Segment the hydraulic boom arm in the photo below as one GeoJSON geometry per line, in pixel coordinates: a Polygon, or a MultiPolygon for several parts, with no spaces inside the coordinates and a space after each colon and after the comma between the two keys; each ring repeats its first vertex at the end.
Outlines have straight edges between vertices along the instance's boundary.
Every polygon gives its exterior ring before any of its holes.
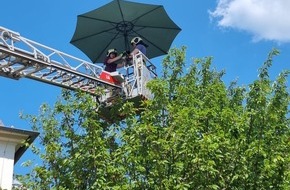
{"type": "Polygon", "coordinates": [[[23,77],[29,78],[61,87],[74,90],[79,89],[94,94],[98,94],[98,86],[115,88],[118,89],[123,87],[100,79],[103,68],[97,65],[85,61],[67,54],[30,40],[23,37],[18,33],[2,27],[0,25],[0,76],[2,76],[17,80],[23,77]]]}

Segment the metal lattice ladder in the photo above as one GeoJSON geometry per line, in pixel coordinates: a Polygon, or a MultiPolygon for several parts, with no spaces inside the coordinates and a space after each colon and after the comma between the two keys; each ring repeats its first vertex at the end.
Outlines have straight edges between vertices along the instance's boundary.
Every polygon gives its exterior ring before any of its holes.
{"type": "Polygon", "coordinates": [[[121,89],[122,85],[117,85],[104,81],[99,78],[101,72],[104,72],[102,67],[85,61],[33,41],[20,36],[20,34],[2,27],[0,27],[0,76],[6,77],[17,80],[24,77],[73,90],[82,90],[92,94],[98,94],[100,85],[105,88],[109,87],[114,88],[121,89]]]}

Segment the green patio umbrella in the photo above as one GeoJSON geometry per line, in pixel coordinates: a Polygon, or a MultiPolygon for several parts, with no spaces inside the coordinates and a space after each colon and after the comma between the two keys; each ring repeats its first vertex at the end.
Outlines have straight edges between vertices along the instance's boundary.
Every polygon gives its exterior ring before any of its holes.
{"type": "Polygon", "coordinates": [[[76,29],[71,41],[71,43],[87,55],[93,63],[99,63],[104,61],[108,49],[115,48],[120,52],[125,51],[130,51],[130,40],[134,37],[140,37],[143,39],[144,43],[148,45],[146,57],[152,58],[167,54],[168,51],[174,39],[181,30],[170,18],[162,5],[155,5],[138,3],[122,0],[114,0],[109,3],[101,7],[83,14],[78,15],[76,29]]]}

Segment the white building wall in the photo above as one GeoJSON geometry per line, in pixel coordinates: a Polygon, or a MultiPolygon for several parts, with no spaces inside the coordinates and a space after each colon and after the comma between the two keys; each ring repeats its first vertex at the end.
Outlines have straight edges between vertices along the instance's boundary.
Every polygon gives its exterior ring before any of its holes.
{"type": "Polygon", "coordinates": [[[13,175],[14,163],[14,158],[16,143],[12,142],[2,141],[0,141],[0,183],[0,187],[4,190],[11,190],[12,188],[13,175]]]}

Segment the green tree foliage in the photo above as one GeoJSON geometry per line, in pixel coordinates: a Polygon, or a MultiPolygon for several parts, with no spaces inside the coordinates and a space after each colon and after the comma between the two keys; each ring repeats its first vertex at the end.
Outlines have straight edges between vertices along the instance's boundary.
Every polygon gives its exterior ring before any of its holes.
{"type": "Polygon", "coordinates": [[[33,171],[22,179],[33,189],[157,189],[250,189],[290,189],[290,165],[289,90],[287,86],[287,78],[290,71],[284,71],[272,82],[269,73],[273,57],[278,54],[277,50],[271,51],[266,61],[260,69],[258,79],[254,81],[247,87],[239,87],[235,81],[227,87],[222,80],[224,72],[219,72],[212,68],[212,58],[208,57],[194,60],[189,66],[185,62],[186,47],[172,49],[163,61],[163,76],[149,83],[148,86],[155,96],[152,100],[144,101],[142,108],[136,108],[130,103],[126,103],[119,111],[128,116],[123,122],[110,125],[100,119],[94,109],[95,103],[90,96],[64,91],[62,98],[51,109],[47,105],[43,105],[39,116],[26,116],[32,123],[33,129],[41,132],[40,141],[45,150],[34,149],[44,163],[33,167],[33,171]],[[139,116],[135,115],[136,109],[143,109],[139,116]]]}
{"type": "Polygon", "coordinates": [[[122,184],[125,177],[120,167],[115,165],[114,158],[112,154],[115,150],[116,145],[113,134],[109,134],[110,129],[106,123],[100,121],[98,115],[95,110],[96,104],[90,96],[80,93],[73,94],[65,90],[62,94],[62,98],[51,108],[45,104],[41,106],[41,110],[39,116],[33,116],[29,115],[24,117],[31,120],[32,125],[32,129],[36,130],[40,132],[40,143],[44,150],[40,150],[36,148],[32,149],[39,157],[42,161],[42,164],[34,166],[33,171],[25,176],[22,176],[22,180],[28,181],[27,186],[33,189],[39,189],[43,190],[48,189],[108,189],[114,184],[122,184]]]}

